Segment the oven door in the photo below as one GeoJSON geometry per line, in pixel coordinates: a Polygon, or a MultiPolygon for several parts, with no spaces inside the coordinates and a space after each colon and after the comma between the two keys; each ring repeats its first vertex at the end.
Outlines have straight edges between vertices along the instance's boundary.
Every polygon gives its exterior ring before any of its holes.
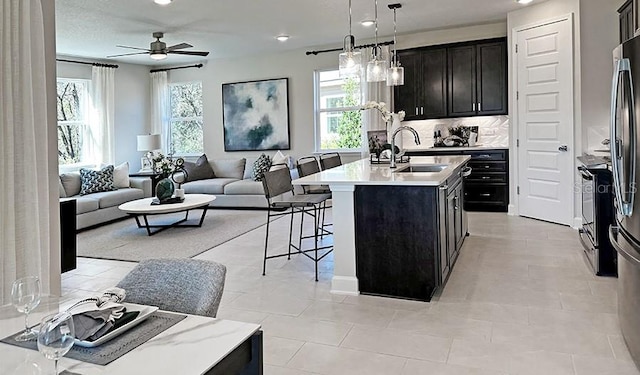
{"type": "Polygon", "coordinates": [[[589,236],[595,247],[597,247],[597,243],[595,233],[595,179],[593,175],[586,167],[580,166],[579,168],[582,183],[581,187],[582,195],[582,209],[583,229],[589,236]]]}

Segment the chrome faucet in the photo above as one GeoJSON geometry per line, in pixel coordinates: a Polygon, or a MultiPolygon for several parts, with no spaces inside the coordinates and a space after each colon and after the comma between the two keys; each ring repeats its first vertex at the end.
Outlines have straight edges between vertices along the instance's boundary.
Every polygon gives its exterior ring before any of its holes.
{"type": "Polygon", "coordinates": [[[418,134],[415,129],[409,126],[404,125],[406,126],[401,126],[396,129],[392,134],[391,139],[391,149],[390,168],[396,168],[395,145],[395,138],[397,134],[403,130],[407,130],[413,133],[416,145],[420,145],[420,139],[418,134]]]}

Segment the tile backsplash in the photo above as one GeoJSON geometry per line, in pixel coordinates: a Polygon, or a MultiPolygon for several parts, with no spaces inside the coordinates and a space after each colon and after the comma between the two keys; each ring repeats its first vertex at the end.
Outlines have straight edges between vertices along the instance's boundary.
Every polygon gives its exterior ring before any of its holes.
{"type": "Polygon", "coordinates": [[[433,132],[436,125],[441,124],[449,127],[460,126],[479,126],[479,132],[477,144],[486,147],[490,147],[509,148],[509,131],[510,121],[508,116],[483,116],[481,117],[473,117],[446,119],[411,121],[406,121],[401,124],[413,127],[420,135],[421,145],[416,146],[412,135],[408,132],[402,132],[402,144],[406,149],[419,148],[425,148],[433,146],[433,132]]]}

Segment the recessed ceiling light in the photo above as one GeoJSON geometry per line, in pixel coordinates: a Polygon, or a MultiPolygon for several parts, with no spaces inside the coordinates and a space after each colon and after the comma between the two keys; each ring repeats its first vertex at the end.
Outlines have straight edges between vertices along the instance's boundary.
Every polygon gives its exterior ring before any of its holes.
{"type": "Polygon", "coordinates": [[[364,20],[360,22],[362,26],[368,27],[374,25],[375,23],[375,21],[373,20],[364,20]]]}
{"type": "Polygon", "coordinates": [[[171,0],[154,0],[155,3],[161,5],[167,5],[171,3],[173,1],[171,0]]]}
{"type": "Polygon", "coordinates": [[[283,42],[287,41],[290,37],[287,35],[280,35],[275,37],[278,41],[283,42]]]}
{"type": "Polygon", "coordinates": [[[534,0],[516,0],[517,3],[522,4],[528,4],[532,2],[534,0]]]}

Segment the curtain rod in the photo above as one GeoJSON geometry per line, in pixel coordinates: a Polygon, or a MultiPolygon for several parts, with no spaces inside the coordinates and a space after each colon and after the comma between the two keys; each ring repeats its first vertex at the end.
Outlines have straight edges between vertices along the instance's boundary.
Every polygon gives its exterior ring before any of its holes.
{"type": "Polygon", "coordinates": [[[93,62],[88,62],[72,60],[64,59],[56,59],[56,61],[60,62],[64,62],[89,65],[101,67],[103,67],[117,68],[120,66],[112,64],[108,64],[93,62]]]}
{"type": "Polygon", "coordinates": [[[187,66],[177,67],[168,68],[160,69],[156,69],[150,70],[150,73],[165,71],[175,70],[179,69],[194,68],[202,68],[203,66],[204,65],[200,63],[200,64],[191,65],[187,66]]]}
{"type": "MultiPolygon", "coordinates": [[[[331,49],[312,51],[308,51],[307,50],[306,55],[318,55],[319,53],[334,52],[343,51],[343,48],[333,48],[335,49],[331,49]]],[[[373,47],[376,45],[374,44],[364,44],[366,45],[354,46],[355,49],[359,49],[373,47]]],[[[387,42],[381,42],[377,44],[380,46],[389,45],[393,44],[393,41],[385,41],[387,42]]]]}

